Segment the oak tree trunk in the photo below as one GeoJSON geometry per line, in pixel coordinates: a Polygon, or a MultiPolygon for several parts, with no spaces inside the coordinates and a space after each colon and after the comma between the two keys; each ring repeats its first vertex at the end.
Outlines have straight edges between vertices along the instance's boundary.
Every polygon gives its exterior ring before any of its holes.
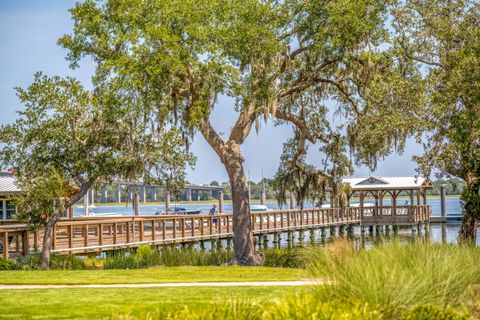
{"type": "Polygon", "coordinates": [[[45,270],[49,269],[50,256],[51,254],[52,238],[56,222],[56,221],[57,220],[52,217],[45,223],[44,228],[44,234],[42,247],[41,258],[41,269],[45,270]]]}
{"type": "Polygon", "coordinates": [[[244,172],[242,160],[240,154],[233,154],[224,164],[229,177],[232,193],[233,215],[234,247],[235,263],[244,266],[252,266],[263,265],[264,261],[263,254],[255,251],[255,245],[253,241],[252,226],[252,221],[250,212],[248,180],[244,172]]]}
{"type": "Polygon", "coordinates": [[[462,190],[461,199],[463,203],[463,209],[464,213],[460,233],[460,239],[462,242],[474,244],[476,241],[477,223],[480,217],[480,184],[476,178],[474,179],[466,179],[467,184],[463,191],[462,190]]]}

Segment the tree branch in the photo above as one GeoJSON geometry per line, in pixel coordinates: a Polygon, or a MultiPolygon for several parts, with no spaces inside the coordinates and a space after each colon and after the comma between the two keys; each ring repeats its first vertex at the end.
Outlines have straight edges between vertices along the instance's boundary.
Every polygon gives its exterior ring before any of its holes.
{"type": "Polygon", "coordinates": [[[242,144],[247,137],[250,132],[252,126],[254,122],[258,115],[255,111],[254,103],[250,103],[247,107],[242,108],[242,109],[229,137],[229,140],[236,142],[238,144],[242,144]]]}
{"type": "Polygon", "coordinates": [[[310,142],[314,143],[318,140],[323,142],[327,144],[330,140],[329,136],[323,135],[316,136],[311,134],[309,131],[305,120],[293,114],[282,111],[277,109],[274,115],[277,118],[294,124],[304,138],[310,142]]]}

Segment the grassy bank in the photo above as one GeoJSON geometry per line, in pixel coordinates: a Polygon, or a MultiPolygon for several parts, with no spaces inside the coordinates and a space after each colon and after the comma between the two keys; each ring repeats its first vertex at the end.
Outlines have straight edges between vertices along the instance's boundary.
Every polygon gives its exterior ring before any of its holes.
{"type": "Polygon", "coordinates": [[[217,287],[205,288],[96,289],[81,289],[2,291],[0,307],[0,318],[28,318],[34,315],[41,319],[85,318],[142,319],[189,319],[193,320],[226,319],[272,320],[283,319],[361,319],[377,320],[384,319],[413,320],[441,319],[449,320],[480,319],[480,247],[474,247],[393,241],[379,244],[371,248],[356,250],[353,244],[343,239],[325,247],[305,247],[295,254],[274,254],[277,262],[306,267],[307,271],[301,269],[224,267],[167,267],[131,270],[115,270],[0,272],[5,283],[119,283],[166,282],[276,280],[293,280],[306,277],[330,280],[331,284],[326,286],[269,288],[250,287],[226,288],[217,287]]]}
{"type": "Polygon", "coordinates": [[[68,289],[46,290],[21,290],[2,291],[0,301],[0,319],[105,319],[116,318],[139,317],[143,318],[145,314],[153,314],[159,311],[179,314],[186,306],[195,312],[207,310],[210,305],[214,303],[225,305],[232,301],[241,301],[243,306],[250,306],[278,299],[290,293],[307,294],[312,288],[304,287],[253,287],[223,288],[219,287],[209,288],[199,288],[153,288],[131,289],[68,289]]]}
{"type": "Polygon", "coordinates": [[[331,280],[331,285],[327,286],[317,285],[311,293],[303,292],[258,304],[244,303],[240,298],[227,303],[206,303],[201,309],[187,305],[180,311],[170,311],[164,308],[138,317],[126,314],[116,319],[260,319],[370,319],[428,320],[439,319],[449,320],[478,319],[480,315],[480,248],[420,243],[405,243],[397,242],[385,243],[366,250],[356,251],[351,243],[344,241],[340,241],[326,248],[312,247],[303,249],[302,259],[306,259],[310,276],[331,280]]]}
{"type": "Polygon", "coordinates": [[[200,267],[187,266],[183,267],[162,267],[145,269],[125,270],[78,270],[22,271],[0,271],[0,284],[118,284],[141,283],[164,283],[187,282],[217,282],[240,281],[266,281],[297,280],[307,277],[307,273],[303,270],[299,269],[259,267],[200,267]]]}

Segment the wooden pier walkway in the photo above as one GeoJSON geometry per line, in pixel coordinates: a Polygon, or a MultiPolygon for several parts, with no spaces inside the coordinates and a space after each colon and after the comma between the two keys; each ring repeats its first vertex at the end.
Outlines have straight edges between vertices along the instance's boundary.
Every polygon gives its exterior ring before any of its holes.
{"type": "MultiPolygon", "coordinates": [[[[56,225],[52,243],[52,252],[63,254],[81,254],[131,248],[141,245],[160,245],[174,243],[187,243],[228,239],[233,238],[233,214],[229,213],[210,215],[203,214],[193,215],[171,215],[104,217],[80,217],[62,220],[56,225]]],[[[277,210],[251,213],[253,231],[254,235],[264,235],[341,226],[370,225],[413,225],[422,222],[428,222],[430,218],[430,207],[425,205],[398,207],[373,207],[323,208],[284,210],[277,210]]],[[[41,248],[43,237],[43,230],[30,231],[25,224],[0,224],[1,246],[3,257],[20,254],[25,255],[31,252],[36,252],[41,248]]]]}

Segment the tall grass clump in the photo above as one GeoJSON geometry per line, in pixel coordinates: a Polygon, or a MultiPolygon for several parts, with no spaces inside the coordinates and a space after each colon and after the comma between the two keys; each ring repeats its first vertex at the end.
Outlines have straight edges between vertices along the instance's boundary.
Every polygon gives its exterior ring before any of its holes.
{"type": "Polygon", "coordinates": [[[310,260],[309,269],[313,276],[331,280],[334,284],[324,291],[331,297],[347,303],[360,305],[365,304],[385,310],[387,315],[391,316],[395,313],[421,305],[430,305],[442,308],[460,306],[470,293],[469,289],[474,285],[480,283],[480,248],[464,246],[420,243],[401,243],[397,241],[381,244],[370,249],[357,251],[346,241],[340,241],[326,248],[308,248],[306,253],[310,260]]]}
{"type": "Polygon", "coordinates": [[[130,314],[125,314],[113,315],[112,319],[119,320],[135,320],[139,319],[152,320],[217,320],[221,319],[244,320],[258,320],[263,319],[262,316],[263,310],[259,304],[249,301],[234,300],[236,301],[226,301],[206,303],[200,306],[189,306],[185,305],[180,308],[176,308],[169,305],[164,305],[155,311],[142,316],[134,316],[130,314]]]}
{"type": "Polygon", "coordinates": [[[274,249],[267,249],[263,250],[265,257],[265,266],[270,267],[295,268],[306,268],[306,261],[303,254],[301,249],[297,248],[286,249],[284,248],[276,248],[274,249]]]}
{"type": "Polygon", "coordinates": [[[107,257],[104,264],[104,269],[133,269],[146,268],[156,266],[212,266],[225,264],[233,258],[233,252],[226,250],[212,250],[208,251],[202,250],[196,250],[192,248],[178,248],[174,246],[164,246],[159,250],[150,246],[140,246],[136,252],[129,253],[123,252],[118,252],[107,257]]]}
{"type": "MultiPolygon", "coordinates": [[[[81,270],[90,269],[90,266],[86,263],[85,259],[83,259],[73,255],[52,255],[50,259],[50,264],[49,268],[56,270],[81,270]]],[[[36,253],[25,256],[21,256],[17,257],[15,263],[19,269],[26,270],[37,270],[41,269],[41,258],[39,253],[36,253]]]]}

